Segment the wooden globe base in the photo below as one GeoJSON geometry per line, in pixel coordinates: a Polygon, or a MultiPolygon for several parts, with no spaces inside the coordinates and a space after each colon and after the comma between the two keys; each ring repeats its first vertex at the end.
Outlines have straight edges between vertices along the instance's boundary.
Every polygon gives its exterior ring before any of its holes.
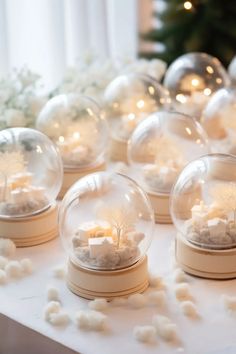
{"type": "Polygon", "coordinates": [[[106,165],[104,161],[103,162],[95,166],[81,169],[64,169],[63,183],[58,197],[60,199],[62,199],[70,187],[81,178],[89,174],[100,171],[104,171],[106,169],[106,165]]]}
{"type": "Polygon", "coordinates": [[[221,250],[213,250],[201,248],[194,245],[189,242],[180,234],[178,234],[176,239],[175,252],[176,256],[176,260],[180,267],[186,272],[193,275],[205,278],[214,279],[229,279],[236,278],[236,248],[221,250]]]}
{"type": "Polygon", "coordinates": [[[39,245],[39,244],[44,243],[54,238],[58,235],[58,225],[57,221],[58,213],[57,205],[55,204],[48,209],[36,215],[27,217],[6,219],[0,218],[0,238],[9,238],[15,243],[17,247],[23,247],[39,245]]]}
{"type": "Polygon", "coordinates": [[[110,159],[113,161],[121,161],[126,163],[128,162],[127,157],[127,142],[117,140],[113,138],[111,139],[110,148],[110,159]]]}
{"type": "Polygon", "coordinates": [[[156,223],[167,224],[171,224],[172,222],[169,209],[169,195],[167,194],[153,194],[149,192],[148,191],[148,195],[153,208],[155,217],[155,221],[156,223]]]}
{"type": "Polygon", "coordinates": [[[135,293],[140,293],[146,290],[149,284],[148,281],[147,258],[146,256],[141,260],[140,260],[133,265],[124,269],[103,271],[87,269],[74,264],[70,259],[69,261],[67,279],[67,284],[70,290],[77,295],[87,299],[104,298],[111,300],[117,297],[126,297],[135,293]]]}

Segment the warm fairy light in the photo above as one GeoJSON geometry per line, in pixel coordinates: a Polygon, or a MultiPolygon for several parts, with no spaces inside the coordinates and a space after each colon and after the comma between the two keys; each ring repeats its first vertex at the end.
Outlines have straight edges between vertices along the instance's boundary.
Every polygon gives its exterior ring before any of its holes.
{"type": "Polygon", "coordinates": [[[199,80],[195,78],[191,80],[192,86],[197,87],[199,84],[199,80]]]}
{"type": "Polygon", "coordinates": [[[136,107],[140,109],[143,108],[145,103],[144,102],[143,100],[139,100],[136,105],[138,106],[136,107]]]}
{"type": "Polygon", "coordinates": [[[192,8],[192,3],[190,1],[186,1],[185,3],[184,1],[184,8],[187,10],[191,10],[192,8]]]}
{"type": "Polygon", "coordinates": [[[183,94],[177,94],[176,96],[176,100],[181,103],[186,103],[187,99],[186,98],[183,94]]]}
{"type": "Polygon", "coordinates": [[[207,65],[206,70],[209,74],[213,74],[214,73],[214,69],[210,66],[208,66],[207,65]]]}
{"type": "Polygon", "coordinates": [[[185,128],[187,133],[190,135],[192,134],[190,133],[192,133],[190,128],[187,127],[185,128]]]}
{"type": "Polygon", "coordinates": [[[206,96],[210,96],[212,92],[210,88],[206,88],[204,89],[204,93],[206,96]]]}
{"type": "Polygon", "coordinates": [[[80,138],[80,133],[78,132],[74,132],[73,134],[73,138],[78,139],[80,138]]]}
{"type": "Polygon", "coordinates": [[[130,113],[129,115],[128,113],[128,119],[131,121],[135,119],[135,114],[134,113],[130,113]]]}
{"type": "Polygon", "coordinates": [[[63,143],[65,140],[64,136],[59,136],[58,141],[59,139],[59,142],[63,143]]]}
{"type": "Polygon", "coordinates": [[[152,96],[153,94],[154,96],[155,90],[153,86],[149,86],[148,89],[149,92],[152,96]]]}
{"type": "Polygon", "coordinates": [[[218,77],[217,79],[216,77],[216,82],[217,84],[221,84],[222,83],[222,79],[218,77]]]}
{"type": "Polygon", "coordinates": [[[87,111],[90,116],[93,116],[93,111],[89,108],[87,108],[87,111]]]}

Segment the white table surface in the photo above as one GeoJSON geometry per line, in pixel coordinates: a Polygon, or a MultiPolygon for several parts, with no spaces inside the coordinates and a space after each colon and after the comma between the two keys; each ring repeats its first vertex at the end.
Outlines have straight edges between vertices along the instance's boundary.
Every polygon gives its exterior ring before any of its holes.
{"type": "Polygon", "coordinates": [[[115,354],[178,353],[186,353],[190,354],[201,353],[228,353],[236,353],[236,315],[229,314],[225,309],[221,300],[221,294],[236,295],[236,280],[222,281],[212,281],[188,276],[188,282],[197,307],[201,316],[199,320],[191,320],[182,314],[179,304],[174,295],[173,268],[170,247],[175,235],[174,227],[169,225],[157,225],[153,241],[148,253],[149,259],[149,268],[163,278],[167,285],[167,307],[160,309],[154,306],[148,306],[139,310],[128,307],[109,307],[106,312],[108,319],[108,330],[104,332],[88,332],[78,329],[73,321],[75,312],[80,309],[87,308],[88,301],[78,297],[69,291],[63,280],[54,278],[52,268],[66,260],[59,238],[40,246],[21,249],[17,249],[16,258],[28,257],[32,259],[35,269],[32,275],[0,287],[0,354],[33,354],[44,353],[49,354],[78,352],[84,354],[115,354]],[[132,331],[135,325],[151,324],[152,316],[157,313],[166,314],[177,324],[180,342],[176,344],[167,344],[157,337],[157,343],[150,345],[139,343],[133,338],[132,331]],[[72,319],[71,323],[65,328],[56,328],[43,320],[43,308],[46,303],[46,289],[49,284],[58,288],[64,309],[69,312],[72,319]],[[31,342],[35,349],[34,351],[23,349],[31,342]],[[58,344],[62,344],[65,348],[58,344]]]}

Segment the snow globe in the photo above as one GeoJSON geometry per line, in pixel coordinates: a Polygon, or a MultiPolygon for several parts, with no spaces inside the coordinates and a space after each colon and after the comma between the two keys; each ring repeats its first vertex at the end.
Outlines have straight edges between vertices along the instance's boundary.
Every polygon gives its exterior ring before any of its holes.
{"type": "Polygon", "coordinates": [[[146,75],[137,73],[118,76],[109,84],[105,91],[104,98],[104,102],[106,113],[108,123],[109,121],[111,140],[111,148],[110,155],[112,160],[117,160],[127,162],[127,143],[133,131],[141,120],[145,119],[150,113],[158,111],[168,106],[170,100],[166,89],[160,84],[152,78],[146,75]]]}
{"type": "Polygon", "coordinates": [[[61,155],[64,167],[64,175],[62,188],[58,197],[63,197],[65,193],[73,183],[86,174],[105,169],[105,152],[108,135],[108,131],[106,122],[100,113],[100,109],[96,102],[88,97],[77,94],[70,93],[56,96],[50,99],[43,108],[40,113],[37,120],[37,128],[48,136],[58,147],[61,155]]]}
{"type": "Polygon", "coordinates": [[[204,154],[209,153],[209,148],[206,134],[200,124],[192,118],[182,113],[164,111],[151,114],[145,121],[140,123],[131,136],[128,146],[128,157],[131,168],[139,183],[148,194],[154,210],[156,222],[163,223],[170,223],[172,222],[169,210],[169,198],[173,184],[184,167],[188,162],[204,154]]]}
{"type": "Polygon", "coordinates": [[[226,88],[223,88],[217,91],[209,101],[203,112],[202,117],[202,123],[207,133],[212,147],[212,151],[218,153],[227,153],[231,154],[236,155],[236,91],[236,87],[230,87],[226,88]]]}
{"type": "Polygon", "coordinates": [[[60,154],[48,137],[38,131],[28,128],[12,128],[0,131],[0,237],[4,237],[12,239],[17,246],[30,246],[39,244],[47,241],[53,238],[58,234],[57,217],[57,208],[55,200],[61,187],[62,179],[62,164],[60,154]]]}
{"type": "Polygon", "coordinates": [[[182,55],[171,64],[166,73],[164,81],[164,85],[169,91],[174,109],[181,112],[192,115],[197,119],[200,119],[201,113],[212,94],[222,87],[229,85],[230,81],[226,71],[218,59],[207,54],[198,52],[200,53],[190,53],[182,55]]]}
{"type": "Polygon", "coordinates": [[[148,285],[147,259],[146,252],[150,244],[153,235],[154,219],[153,210],[145,193],[136,182],[124,175],[108,172],[98,172],[83,177],[70,188],[63,199],[59,211],[59,226],[61,238],[69,258],[67,279],[68,287],[75,293],[86,298],[94,298],[101,297],[109,299],[119,296],[123,296],[144,291],[148,285]]]}
{"type": "Polygon", "coordinates": [[[173,221],[178,231],[176,239],[176,259],[180,266],[187,272],[191,274],[206,278],[232,278],[236,277],[236,159],[233,155],[219,154],[207,154],[189,163],[180,174],[172,191],[171,200],[171,213],[173,221]]]}

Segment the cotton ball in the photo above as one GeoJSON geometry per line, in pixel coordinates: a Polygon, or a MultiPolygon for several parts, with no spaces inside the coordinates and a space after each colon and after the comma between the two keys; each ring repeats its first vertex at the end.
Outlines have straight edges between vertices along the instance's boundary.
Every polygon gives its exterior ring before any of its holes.
{"type": "Polygon", "coordinates": [[[192,297],[190,293],[190,289],[188,284],[184,283],[180,283],[182,284],[178,284],[175,288],[175,295],[178,301],[182,301],[191,299],[192,297]]]}
{"type": "Polygon", "coordinates": [[[127,299],[125,298],[118,298],[120,297],[113,299],[111,303],[113,305],[118,307],[125,306],[127,303],[127,299]]]}
{"type": "Polygon", "coordinates": [[[24,273],[27,274],[31,274],[33,271],[33,266],[32,262],[29,258],[25,258],[21,260],[20,263],[22,267],[24,273]]]}
{"type": "Polygon", "coordinates": [[[174,281],[177,283],[182,283],[186,282],[187,278],[186,279],[186,275],[182,269],[178,268],[176,269],[175,269],[173,277],[174,277],[174,281]]]}
{"type": "Polygon", "coordinates": [[[97,311],[91,310],[81,310],[76,313],[76,323],[79,328],[87,330],[96,331],[101,331],[104,329],[107,317],[103,314],[97,311]]]}
{"type": "Polygon", "coordinates": [[[66,272],[65,265],[63,264],[64,265],[60,265],[56,266],[52,269],[53,275],[55,278],[61,279],[65,278],[66,272]]]}
{"type": "Polygon", "coordinates": [[[6,257],[0,256],[0,269],[4,269],[8,262],[8,259],[6,257]]]}
{"type": "Polygon", "coordinates": [[[166,341],[170,341],[175,339],[177,336],[177,326],[173,323],[171,321],[168,317],[159,315],[155,315],[157,316],[153,316],[153,318],[152,323],[155,328],[157,333],[160,337],[166,341]]]}
{"type": "Polygon", "coordinates": [[[5,268],[6,273],[8,277],[17,278],[21,277],[23,273],[23,270],[21,265],[20,262],[16,261],[9,261],[5,268]]]}
{"type": "Polygon", "coordinates": [[[70,319],[69,314],[64,311],[60,311],[57,313],[51,313],[49,316],[49,321],[52,325],[59,326],[65,326],[69,323],[70,319]]]}
{"type": "Polygon", "coordinates": [[[148,342],[153,342],[156,336],[156,331],[155,327],[150,325],[145,325],[147,326],[135,326],[133,330],[133,334],[135,338],[135,339],[141,342],[147,343],[148,342]]]}
{"type": "Polygon", "coordinates": [[[147,300],[144,295],[140,294],[133,294],[128,297],[128,304],[133,307],[136,308],[141,308],[145,306],[147,302],[147,300]]]}
{"type": "Polygon", "coordinates": [[[149,285],[150,287],[154,287],[160,290],[160,289],[164,289],[166,288],[165,283],[164,283],[162,278],[159,276],[153,274],[149,274],[149,285]]]}
{"type": "Polygon", "coordinates": [[[94,299],[94,300],[89,302],[88,305],[91,310],[102,311],[106,310],[106,309],[108,306],[107,300],[102,298],[97,298],[99,299],[94,299]]]}
{"type": "Polygon", "coordinates": [[[1,269],[0,270],[0,285],[5,284],[7,281],[7,276],[5,271],[1,269]]]}
{"type": "Polygon", "coordinates": [[[1,256],[10,257],[14,256],[14,255],[16,251],[16,247],[13,241],[9,239],[1,238],[0,239],[0,254],[1,256]]]}
{"type": "Polygon", "coordinates": [[[180,305],[182,310],[183,314],[189,317],[198,317],[197,309],[196,308],[195,304],[191,301],[183,301],[183,303],[182,301],[180,305]]]}
{"type": "Polygon", "coordinates": [[[225,308],[230,311],[236,311],[236,296],[233,296],[223,295],[222,298],[225,308]]]}
{"type": "Polygon", "coordinates": [[[163,306],[166,302],[166,295],[164,291],[153,291],[147,294],[148,302],[152,305],[163,306]]]}
{"type": "Polygon", "coordinates": [[[52,286],[49,286],[47,289],[47,297],[48,301],[59,301],[57,302],[61,301],[59,299],[59,294],[58,289],[52,286]]]}
{"type": "Polygon", "coordinates": [[[50,321],[50,317],[52,313],[59,313],[61,309],[61,306],[59,302],[57,301],[52,301],[50,302],[45,306],[44,311],[44,316],[45,320],[50,321]]]}

